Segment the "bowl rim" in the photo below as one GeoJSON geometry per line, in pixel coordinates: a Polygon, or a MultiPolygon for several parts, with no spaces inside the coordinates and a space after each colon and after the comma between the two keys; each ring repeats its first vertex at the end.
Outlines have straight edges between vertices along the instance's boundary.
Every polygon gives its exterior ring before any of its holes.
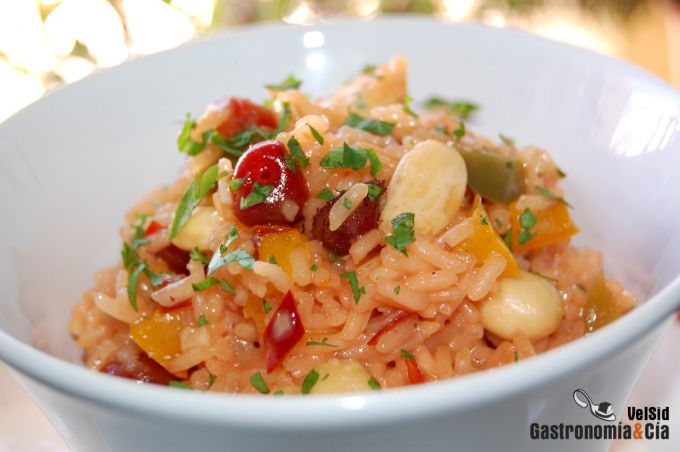
{"type": "MultiPolygon", "coordinates": [[[[649,332],[675,309],[680,299],[680,274],[656,294],[635,308],[634,312],[589,335],[517,364],[419,386],[347,395],[304,397],[270,397],[177,391],[152,385],[144,385],[95,372],[73,363],[62,360],[26,344],[0,330],[0,358],[32,380],[79,399],[160,418],[175,419],[257,430],[317,430],[345,428],[365,428],[396,422],[457,412],[509,398],[549,384],[555,379],[573,375],[593,363],[620,351],[649,332]]],[[[417,24],[468,29],[475,33],[496,34],[499,38],[515,40],[524,45],[561,51],[603,67],[607,66],[627,73],[661,89],[680,106],[680,94],[664,81],[629,63],[601,54],[512,29],[501,29],[473,23],[455,24],[440,19],[401,15],[397,17],[382,17],[367,21],[341,19],[301,26],[276,23],[264,23],[239,27],[210,34],[173,49],[133,59],[121,65],[99,71],[86,78],[110,76],[122,66],[129,67],[188,47],[208,45],[212,42],[229,39],[242,39],[253,34],[297,33],[302,30],[349,29],[356,27],[378,27],[407,26],[417,24]]],[[[9,128],[31,110],[33,103],[0,124],[0,129],[9,128]]],[[[80,81],[51,91],[37,101],[77,87],[80,81]]]]}

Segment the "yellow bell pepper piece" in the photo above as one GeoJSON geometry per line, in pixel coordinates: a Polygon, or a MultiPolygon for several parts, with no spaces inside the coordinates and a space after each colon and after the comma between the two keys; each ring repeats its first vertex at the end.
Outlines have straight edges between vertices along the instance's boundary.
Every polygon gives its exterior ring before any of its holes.
{"type": "Polygon", "coordinates": [[[258,250],[260,260],[269,262],[273,256],[276,263],[288,274],[292,276],[292,268],[289,258],[289,254],[294,250],[300,247],[304,247],[305,251],[309,253],[307,246],[307,238],[295,228],[280,232],[272,232],[262,236],[258,250]]]}
{"type": "Polygon", "coordinates": [[[481,197],[476,194],[470,214],[473,219],[474,232],[463,241],[456,248],[475,255],[479,262],[485,262],[492,253],[500,254],[507,262],[506,267],[502,275],[504,277],[515,277],[519,276],[519,268],[511,252],[507,247],[501,238],[492,227],[488,216],[481,201],[481,197]]]}
{"type": "Polygon", "coordinates": [[[512,251],[522,253],[527,251],[544,247],[567,240],[580,231],[571,220],[567,207],[563,202],[555,202],[555,204],[539,212],[530,212],[536,217],[536,221],[533,227],[529,228],[531,238],[523,243],[519,244],[519,238],[522,228],[520,221],[520,216],[524,212],[517,210],[515,201],[509,205],[510,222],[512,227],[512,251]]]}
{"type": "Polygon", "coordinates": [[[586,304],[586,324],[588,333],[594,331],[608,324],[622,316],[623,312],[621,308],[616,302],[612,293],[606,284],[606,280],[603,272],[600,272],[589,292],[586,304]]]}
{"type": "Polygon", "coordinates": [[[264,331],[265,327],[265,318],[266,314],[264,310],[263,302],[264,301],[256,298],[250,298],[246,303],[244,307],[244,317],[253,319],[256,326],[258,332],[261,336],[264,331]]]}
{"type": "Polygon", "coordinates": [[[163,367],[167,367],[168,362],[177,356],[181,353],[181,346],[179,333],[184,326],[178,313],[172,312],[164,313],[156,312],[153,314],[145,317],[130,325],[130,336],[138,346],[163,367]]]}

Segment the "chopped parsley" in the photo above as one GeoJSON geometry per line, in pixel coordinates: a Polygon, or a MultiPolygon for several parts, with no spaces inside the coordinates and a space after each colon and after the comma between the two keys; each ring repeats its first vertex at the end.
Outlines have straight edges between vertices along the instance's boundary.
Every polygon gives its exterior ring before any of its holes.
{"type": "Polygon", "coordinates": [[[227,138],[223,137],[219,132],[210,130],[204,134],[204,141],[208,141],[212,144],[216,146],[231,158],[232,163],[236,163],[236,159],[240,157],[250,145],[267,139],[273,138],[274,134],[268,130],[264,130],[255,127],[237,133],[227,138]]]}
{"type": "Polygon", "coordinates": [[[403,108],[406,113],[416,118],[419,118],[418,114],[413,111],[411,107],[411,104],[413,100],[411,96],[407,95],[406,96],[404,100],[403,107],[403,108]]]}
{"type": "Polygon", "coordinates": [[[273,255],[271,255],[268,260],[269,262],[270,263],[276,265],[278,264],[276,257],[273,255]]]}
{"type": "Polygon", "coordinates": [[[235,294],[235,288],[226,280],[221,280],[220,283],[220,287],[223,291],[231,294],[235,294]]]}
{"type": "Polygon", "coordinates": [[[326,169],[345,168],[351,169],[357,171],[362,169],[369,160],[371,166],[370,173],[374,178],[383,165],[374,150],[357,147],[352,147],[345,142],[342,148],[334,148],[320,161],[320,166],[326,169]]]}
{"type": "Polygon", "coordinates": [[[380,186],[372,184],[367,184],[368,186],[368,197],[370,201],[374,201],[379,197],[383,190],[380,186]]]}
{"type": "Polygon", "coordinates": [[[509,169],[512,169],[514,165],[514,162],[511,160],[507,160],[505,163],[505,167],[509,169]]]}
{"type": "Polygon", "coordinates": [[[560,178],[564,178],[568,175],[565,172],[558,167],[556,167],[556,169],[557,173],[560,178]]]}
{"type": "Polygon", "coordinates": [[[310,271],[312,272],[316,272],[318,270],[319,266],[317,263],[315,263],[310,267],[310,271]]]}
{"type": "Polygon", "coordinates": [[[283,396],[284,394],[283,390],[278,390],[276,391],[271,395],[276,396],[283,396]]]}
{"type": "Polygon", "coordinates": [[[398,215],[392,220],[393,235],[386,236],[384,241],[404,254],[408,256],[406,249],[408,245],[415,241],[414,231],[415,215],[409,211],[398,215]]]}
{"type": "Polygon", "coordinates": [[[494,225],[495,225],[497,229],[501,229],[503,227],[503,223],[500,219],[496,218],[494,220],[494,225]]]}
{"type": "Polygon", "coordinates": [[[546,188],[541,186],[535,185],[534,188],[544,197],[549,199],[556,200],[571,208],[572,206],[562,197],[552,192],[546,188]]]}
{"type": "Polygon", "coordinates": [[[512,227],[510,227],[502,237],[503,241],[509,250],[512,251],[512,227]]]}
{"type": "Polygon", "coordinates": [[[208,379],[208,389],[212,387],[217,377],[215,375],[211,374],[209,374],[208,379]]]}
{"type": "Polygon", "coordinates": [[[266,314],[269,313],[272,309],[271,305],[269,304],[267,300],[263,299],[262,301],[263,305],[263,308],[266,314]]]}
{"type": "Polygon", "coordinates": [[[204,314],[200,314],[200,315],[197,322],[200,327],[209,325],[209,323],[205,317],[205,315],[204,314]]]}
{"type": "Polygon", "coordinates": [[[204,135],[203,143],[199,143],[191,138],[191,134],[196,126],[196,122],[192,120],[190,114],[187,114],[181,131],[177,139],[177,143],[179,151],[191,156],[195,156],[204,150],[207,145],[206,135],[204,135]]]}
{"type": "Polygon", "coordinates": [[[180,389],[189,390],[193,389],[187,384],[180,381],[170,381],[168,385],[168,386],[180,389]]]}
{"type": "Polygon", "coordinates": [[[485,215],[480,215],[480,223],[483,225],[487,225],[489,224],[488,217],[485,215]]]}
{"type": "Polygon", "coordinates": [[[193,289],[198,292],[205,290],[209,288],[218,284],[219,284],[219,282],[216,278],[212,277],[209,277],[197,283],[193,284],[192,285],[193,289]]]}
{"type": "Polygon", "coordinates": [[[285,130],[287,130],[289,123],[291,119],[291,112],[290,107],[288,102],[282,102],[282,110],[279,117],[278,124],[279,124],[276,130],[272,133],[272,137],[275,137],[279,133],[285,130]]]}
{"type": "Polygon", "coordinates": [[[311,132],[314,137],[319,144],[322,145],[324,144],[324,138],[311,124],[307,123],[306,125],[307,125],[311,132]]]}
{"type": "Polygon", "coordinates": [[[127,293],[129,301],[133,309],[137,312],[138,308],[136,297],[137,287],[139,279],[142,273],[146,269],[146,265],[142,263],[137,266],[132,272],[131,274],[128,268],[129,281],[128,279],[127,293]]]}
{"type": "Polygon", "coordinates": [[[319,378],[318,372],[313,368],[307,375],[304,380],[302,384],[301,391],[302,394],[309,394],[317,382],[319,378]]]}
{"type": "Polygon", "coordinates": [[[136,296],[137,294],[137,288],[141,274],[145,274],[153,286],[156,287],[164,283],[164,279],[153,273],[149,268],[147,262],[141,262],[137,251],[140,247],[149,243],[149,240],[144,237],[145,229],[143,226],[150,215],[144,214],[137,214],[137,221],[133,226],[134,233],[131,239],[130,243],[124,242],[121,254],[123,264],[128,274],[128,282],[127,291],[128,299],[132,307],[136,312],[138,308],[136,296]]]}
{"type": "Polygon", "coordinates": [[[398,285],[394,287],[393,292],[397,295],[399,295],[400,291],[400,286],[398,285]]]}
{"type": "Polygon", "coordinates": [[[366,75],[374,75],[376,69],[376,65],[371,64],[367,64],[362,68],[361,72],[366,75]]]}
{"type": "Polygon", "coordinates": [[[467,101],[450,101],[437,97],[431,97],[424,102],[424,107],[428,109],[447,108],[462,119],[467,119],[480,108],[477,104],[467,101]]]}
{"type": "Polygon", "coordinates": [[[242,210],[246,209],[263,202],[266,200],[268,195],[272,192],[273,188],[271,185],[261,185],[256,182],[252,185],[251,192],[245,197],[241,197],[239,207],[242,210]]]}
{"type": "Polygon", "coordinates": [[[465,135],[466,134],[466,130],[465,125],[463,121],[461,121],[458,126],[453,132],[453,136],[458,140],[462,139],[465,135]]]}
{"type": "Polygon", "coordinates": [[[244,268],[252,270],[255,260],[247,251],[240,249],[231,252],[223,256],[222,253],[226,252],[226,245],[221,245],[214,255],[208,267],[208,274],[211,274],[219,268],[232,262],[236,262],[244,268]]]}
{"type": "Polygon", "coordinates": [[[253,387],[259,392],[263,394],[269,394],[270,390],[268,386],[264,380],[261,373],[258,371],[250,377],[250,382],[253,387]]]}
{"type": "Polygon", "coordinates": [[[358,278],[355,271],[352,271],[341,274],[341,278],[346,279],[349,281],[350,286],[353,293],[353,297],[356,304],[358,304],[361,295],[366,293],[365,288],[359,286],[358,278]]]}
{"type": "Polygon", "coordinates": [[[348,198],[344,198],[343,201],[343,207],[347,209],[351,209],[352,205],[352,201],[348,198]]]}
{"type": "Polygon", "coordinates": [[[400,352],[400,357],[405,359],[414,360],[416,359],[414,355],[408,351],[404,349],[401,349],[400,352]]]}
{"type": "Polygon", "coordinates": [[[373,390],[381,390],[381,386],[380,384],[375,378],[371,377],[368,381],[368,383],[369,387],[373,390]]]}
{"type": "MultiPolygon", "coordinates": [[[[235,226],[231,225],[228,229],[228,234],[226,243],[221,245],[215,252],[212,257],[208,265],[208,275],[214,273],[217,269],[226,264],[233,261],[226,262],[227,256],[223,256],[231,244],[237,239],[239,235],[237,230],[235,226]]],[[[251,263],[250,269],[252,269],[252,265],[251,263]]],[[[247,251],[243,253],[248,254],[247,251]]]]}
{"type": "Polygon", "coordinates": [[[525,209],[519,217],[521,229],[520,233],[518,237],[518,244],[522,245],[526,243],[534,237],[536,233],[532,233],[530,229],[535,226],[537,221],[537,217],[533,214],[529,208],[525,208],[525,209]]]}
{"type": "Polygon", "coordinates": [[[335,196],[333,194],[329,189],[325,188],[324,188],[317,194],[316,198],[329,202],[333,200],[335,196]]]}
{"type": "Polygon", "coordinates": [[[329,338],[325,337],[320,341],[309,341],[305,342],[306,347],[307,346],[323,346],[332,347],[336,347],[338,346],[328,343],[328,339],[329,338]]]}
{"type": "Polygon", "coordinates": [[[577,283],[576,286],[578,288],[582,291],[585,292],[587,292],[587,290],[585,286],[581,283],[577,283]]]}
{"type": "Polygon", "coordinates": [[[365,118],[355,113],[351,113],[349,118],[343,124],[354,128],[363,130],[376,135],[383,136],[391,135],[395,124],[373,119],[365,118]]]}
{"type": "Polygon", "coordinates": [[[515,363],[518,362],[519,359],[518,352],[516,351],[513,352],[514,356],[514,361],[515,363]]]}
{"type": "Polygon", "coordinates": [[[188,221],[193,211],[208,193],[216,186],[218,178],[218,168],[216,164],[207,168],[200,178],[196,177],[189,186],[180,200],[176,209],[171,227],[169,229],[167,239],[171,240],[175,237],[188,221]]]}
{"type": "Polygon", "coordinates": [[[302,81],[291,74],[281,82],[274,84],[270,84],[264,85],[268,89],[278,91],[284,90],[297,89],[302,85],[302,81]]]}
{"type": "Polygon", "coordinates": [[[288,143],[288,147],[292,155],[293,159],[301,168],[305,168],[310,164],[309,160],[303,151],[297,139],[294,136],[289,139],[288,143]]]}
{"type": "Polygon", "coordinates": [[[210,258],[206,256],[196,247],[190,251],[190,258],[193,260],[200,262],[205,265],[209,264],[210,258]]]}
{"type": "Polygon", "coordinates": [[[236,192],[241,187],[244,182],[244,180],[240,178],[234,178],[230,179],[228,184],[230,189],[232,192],[236,192]]]}
{"type": "Polygon", "coordinates": [[[504,144],[512,148],[516,147],[515,146],[515,142],[514,139],[507,136],[501,133],[499,133],[499,137],[504,144]]]}
{"type": "Polygon", "coordinates": [[[332,252],[328,252],[328,259],[330,263],[335,263],[344,261],[343,260],[343,256],[339,255],[336,254],[332,252]]]}

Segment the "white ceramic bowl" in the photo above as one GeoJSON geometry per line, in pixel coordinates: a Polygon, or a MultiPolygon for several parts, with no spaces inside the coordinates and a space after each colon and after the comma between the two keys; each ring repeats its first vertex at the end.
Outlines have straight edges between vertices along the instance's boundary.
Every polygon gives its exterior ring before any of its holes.
{"type": "Polygon", "coordinates": [[[616,413],[623,416],[626,399],[663,329],[663,321],[680,301],[680,181],[680,95],[657,79],[625,63],[521,33],[473,25],[457,26],[417,19],[388,19],[365,23],[333,23],[307,27],[261,26],[224,34],[107,70],[55,91],[0,125],[0,202],[3,207],[0,256],[0,357],[16,369],[24,384],[75,450],[213,450],[300,451],[491,450],[604,449],[606,441],[559,442],[530,439],[529,423],[599,423],[571,400],[574,389],[583,388],[596,400],[612,402],[616,413]],[[79,353],[66,333],[71,307],[91,284],[92,272],[117,260],[120,244],[117,234],[125,209],[149,190],[173,179],[182,162],[174,144],[180,121],[187,111],[198,114],[209,101],[231,94],[263,98],[262,84],[281,79],[292,71],[304,80],[304,91],[317,95],[328,93],[367,63],[383,61],[398,52],[410,58],[410,92],[416,100],[432,94],[472,99],[483,106],[476,123],[469,125],[491,137],[502,131],[522,143],[546,147],[568,174],[565,185],[575,218],[583,230],[576,242],[605,251],[607,272],[648,299],[635,311],[592,335],[531,360],[466,377],[410,388],[343,397],[282,397],[220,396],[146,386],[92,372],[79,366],[79,353]]]}

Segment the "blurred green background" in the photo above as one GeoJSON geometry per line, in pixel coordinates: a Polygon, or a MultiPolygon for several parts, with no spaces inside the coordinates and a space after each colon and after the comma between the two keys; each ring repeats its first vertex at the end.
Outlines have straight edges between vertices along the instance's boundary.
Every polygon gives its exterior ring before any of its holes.
{"type": "Polygon", "coordinates": [[[449,22],[477,21],[496,27],[512,27],[630,60],[680,87],[680,0],[278,0],[0,0],[0,121],[60,84],[73,82],[100,68],[119,64],[129,58],[174,47],[202,34],[239,25],[264,21],[282,21],[293,24],[311,24],[336,17],[353,17],[359,20],[369,20],[383,13],[432,15],[449,22]]]}

